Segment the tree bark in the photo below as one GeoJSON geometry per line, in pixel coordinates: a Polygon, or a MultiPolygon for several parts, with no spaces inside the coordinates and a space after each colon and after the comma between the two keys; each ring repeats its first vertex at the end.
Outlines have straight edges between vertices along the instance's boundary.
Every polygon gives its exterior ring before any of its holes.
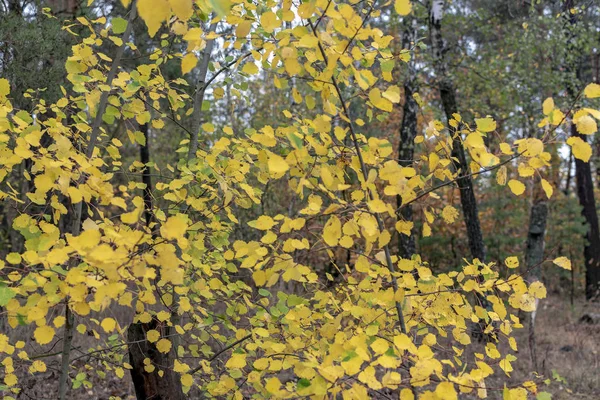
{"type": "MultiPolygon", "coordinates": [[[[525,259],[529,277],[530,283],[540,280],[540,268],[538,268],[544,259],[544,242],[548,213],[548,207],[546,197],[540,188],[539,177],[535,183],[536,185],[534,189],[533,203],[531,207],[525,259]]],[[[529,339],[530,355],[533,367],[538,370],[535,336],[535,327],[536,309],[532,313],[528,314],[529,330],[529,339]]]]}
{"type": "MultiPolygon", "coordinates": [[[[575,157],[575,174],[578,199],[582,209],[582,214],[585,219],[587,227],[584,249],[585,271],[585,295],[587,300],[598,299],[600,292],[600,231],[594,195],[594,183],[590,162],[585,162],[575,157]]],[[[580,82],[580,70],[576,59],[566,65],[567,86],[570,97],[574,100],[576,99],[576,89],[580,82]]],[[[577,14],[569,12],[576,6],[574,0],[565,0],[563,11],[568,18],[567,29],[577,27],[577,14]]],[[[568,41],[567,46],[572,54],[579,54],[575,34],[571,31],[567,33],[568,41]]],[[[571,135],[587,142],[587,137],[579,133],[575,124],[571,123],[571,135]]]]}
{"type": "MultiPolygon", "coordinates": [[[[150,343],[146,337],[146,332],[153,329],[159,330],[162,337],[168,337],[172,339],[177,334],[172,327],[160,326],[155,319],[148,323],[133,322],[129,325],[127,333],[129,357],[132,368],[130,372],[136,395],[137,400],[153,399],[176,400],[185,398],[183,393],[182,386],[178,374],[172,369],[176,354],[176,346],[172,346],[169,352],[165,354],[158,351],[154,343],[150,343]],[[152,362],[148,366],[144,362],[146,357],[152,362]],[[145,368],[150,365],[155,369],[150,371],[145,368]],[[162,372],[162,377],[158,374],[160,368],[162,372]]],[[[142,172],[142,180],[145,185],[143,192],[145,222],[148,227],[154,222],[152,186],[152,180],[148,169],[145,165],[142,172]]],[[[140,160],[144,165],[150,162],[150,152],[149,145],[148,124],[140,125],[140,131],[144,134],[145,142],[140,148],[140,160]]]]}
{"type": "Polygon", "coordinates": [[[128,328],[127,337],[130,362],[132,368],[130,371],[135,390],[137,400],[181,400],[185,399],[180,381],[177,373],[172,370],[172,363],[175,358],[174,349],[165,354],[158,351],[155,345],[147,340],[146,336],[146,332],[153,329],[158,330],[163,337],[171,335],[171,329],[165,326],[161,327],[155,319],[148,323],[132,323],[128,328]],[[147,365],[143,362],[146,357],[150,359],[154,370],[150,372],[146,369],[147,365]],[[163,372],[162,378],[158,373],[161,368],[163,372]]]}
{"type": "MultiPolygon", "coordinates": [[[[460,192],[461,204],[466,227],[469,246],[472,256],[483,262],[487,258],[478,214],[477,203],[475,196],[472,179],[469,175],[469,168],[460,134],[460,126],[452,138],[452,149],[453,165],[458,174],[457,182],[460,192]]],[[[448,121],[452,119],[452,115],[458,111],[455,88],[451,79],[448,75],[446,63],[444,57],[444,47],[441,27],[444,9],[444,0],[434,0],[431,6],[429,18],[430,35],[434,61],[434,67],[437,77],[440,94],[445,114],[448,121]]]]}
{"type": "MultiPolygon", "coordinates": [[[[582,206],[582,214],[585,219],[587,227],[584,249],[585,271],[585,295],[587,300],[597,299],[600,291],[600,231],[594,195],[594,190],[593,181],[590,163],[575,158],[575,170],[577,190],[580,205],[582,206]]],[[[571,135],[587,141],[586,137],[578,133],[575,124],[571,124],[571,135]]]]}
{"type": "MultiPolygon", "coordinates": [[[[400,132],[400,138],[398,150],[399,164],[403,167],[407,167],[412,166],[414,157],[414,141],[417,131],[417,122],[418,104],[412,95],[418,92],[416,73],[413,62],[408,67],[408,75],[405,79],[404,84],[404,96],[403,117],[400,132]]],[[[414,229],[409,236],[399,232],[399,257],[410,259],[416,252],[416,243],[414,229]]],[[[402,199],[398,195],[397,205],[400,210],[400,216],[404,221],[413,222],[413,213],[412,204],[402,207],[402,199]]],[[[409,48],[415,37],[415,31],[409,23],[403,35],[403,49],[409,48]]]]}

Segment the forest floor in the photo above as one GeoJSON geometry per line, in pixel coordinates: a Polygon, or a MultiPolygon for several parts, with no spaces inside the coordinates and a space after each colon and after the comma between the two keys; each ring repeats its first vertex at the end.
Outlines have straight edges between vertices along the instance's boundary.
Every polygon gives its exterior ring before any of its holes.
{"type": "MultiPolygon", "coordinates": [[[[514,370],[509,378],[500,371],[486,381],[488,389],[488,399],[502,399],[502,389],[505,384],[510,387],[529,380],[538,382],[539,391],[551,392],[553,400],[579,399],[590,400],[600,400],[600,324],[594,325],[578,321],[583,314],[593,312],[598,313],[598,304],[588,304],[582,301],[576,301],[573,307],[564,297],[555,296],[543,300],[540,304],[536,319],[536,334],[538,366],[539,375],[535,373],[531,362],[528,343],[528,332],[526,328],[518,330],[516,335],[519,346],[518,360],[513,363],[514,370]],[[540,383],[547,379],[549,384],[540,383]]],[[[135,399],[130,377],[127,372],[122,380],[112,375],[104,380],[89,370],[89,381],[93,386],[89,388],[82,387],[70,391],[68,399],[83,400],[135,399]]],[[[18,372],[22,391],[17,398],[21,400],[36,400],[55,399],[58,382],[58,358],[52,361],[48,360],[48,373],[33,376],[23,370],[18,372]]],[[[82,359],[78,366],[83,367],[82,359]]],[[[472,394],[463,397],[471,398],[472,394]]]]}

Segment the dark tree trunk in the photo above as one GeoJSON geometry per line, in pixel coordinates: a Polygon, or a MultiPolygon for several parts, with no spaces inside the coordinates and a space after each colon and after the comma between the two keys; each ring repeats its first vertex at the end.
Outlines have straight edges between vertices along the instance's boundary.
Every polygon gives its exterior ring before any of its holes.
{"type": "MultiPolygon", "coordinates": [[[[575,157],[575,173],[577,193],[582,210],[582,214],[585,219],[587,227],[584,249],[585,271],[585,295],[587,300],[598,299],[600,292],[600,231],[594,196],[594,184],[590,162],[585,162],[575,157]]],[[[569,12],[575,5],[574,0],[566,0],[563,9],[568,17],[567,29],[573,29],[567,32],[568,41],[567,46],[572,54],[580,54],[578,47],[574,28],[577,24],[577,14],[569,12]]],[[[580,75],[579,60],[575,59],[575,62],[567,63],[566,70],[567,87],[571,99],[576,99],[577,88],[580,84],[580,75]]],[[[571,123],[571,135],[587,142],[587,137],[579,133],[575,124],[571,123]]]]}
{"type": "MultiPolygon", "coordinates": [[[[413,96],[418,90],[417,85],[416,72],[412,62],[408,67],[408,75],[405,80],[404,85],[404,96],[403,117],[400,132],[400,139],[398,151],[399,163],[402,167],[407,167],[412,166],[414,155],[414,141],[417,131],[417,122],[418,104],[413,96]]],[[[416,244],[414,228],[409,236],[399,232],[399,257],[410,259],[416,252],[416,244]]],[[[398,196],[397,203],[400,213],[401,218],[405,221],[413,222],[413,210],[410,204],[402,208],[402,198],[398,196]]],[[[410,25],[406,27],[403,37],[403,48],[409,48],[414,40],[415,32],[410,25]]]]}
{"type": "MultiPolygon", "coordinates": [[[[173,337],[178,334],[171,328],[159,324],[155,319],[148,323],[133,323],[129,325],[127,334],[130,363],[132,367],[130,371],[137,399],[142,400],[148,399],[157,400],[181,400],[185,398],[179,376],[173,369],[173,363],[176,357],[176,350],[174,345],[167,354],[158,351],[154,343],[150,343],[146,337],[146,332],[153,329],[158,330],[162,337],[168,337],[174,344],[173,337]],[[147,357],[155,368],[150,373],[146,369],[147,365],[143,362],[147,357]],[[159,370],[162,370],[162,376],[158,375],[159,370]]],[[[148,228],[154,222],[152,189],[152,182],[149,169],[145,166],[142,172],[142,181],[146,185],[143,191],[145,221],[148,228]]],[[[140,146],[140,161],[145,165],[150,161],[148,125],[144,124],[139,127],[145,138],[145,144],[140,146]]]]}
{"type": "MultiPolygon", "coordinates": [[[[582,206],[582,214],[585,219],[587,227],[586,236],[586,241],[584,247],[585,271],[585,295],[588,300],[597,298],[600,291],[600,231],[594,195],[594,187],[590,163],[575,158],[575,170],[577,190],[580,205],[582,206]]],[[[578,133],[575,124],[571,124],[571,135],[586,141],[586,137],[578,133]]]]}
{"type": "Polygon", "coordinates": [[[171,330],[166,327],[161,327],[156,320],[152,320],[149,324],[139,323],[132,323],[128,328],[127,338],[129,343],[129,353],[130,363],[132,367],[131,374],[137,400],[181,400],[185,399],[179,377],[172,369],[172,365],[174,358],[174,349],[165,354],[158,351],[155,345],[147,341],[146,336],[146,332],[153,329],[158,330],[162,336],[169,336],[171,330]],[[144,362],[146,358],[150,359],[155,369],[151,372],[147,372],[144,362]],[[164,373],[161,377],[158,373],[161,368],[164,373]]]}
{"type": "MultiPolygon", "coordinates": [[[[461,204],[466,226],[469,246],[472,256],[484,262],[486,253],[478,213],[477,204],[465,152],[459,131],[454,132],[452,154],[454,167],[458,174],[457,182],[460,192],[461,204]]],[[[445,114],[448,121],[453,118],[452,114],[457,113],[458,109],[455,89],[452,81],[448,75],[443,53],[444,49],[441,27],[444,4],[444,0],[433,0],[431,8],[429,22],[434,61],[434,67],[445,114]]]]}

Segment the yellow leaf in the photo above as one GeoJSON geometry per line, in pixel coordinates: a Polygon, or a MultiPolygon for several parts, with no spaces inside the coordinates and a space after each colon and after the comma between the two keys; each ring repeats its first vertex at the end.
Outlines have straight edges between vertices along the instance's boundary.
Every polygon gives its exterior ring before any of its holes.
{"type": "Polygon", "coordinates": [[[504,166],[503,166],[499,168],[499,169],[496,176],[496,180],[499,185],[503,186],[506,184],[507,176],[507,168],[504,166]]]}
{"type": "Polygon", "coordinates": [[[518,196],[524,193],[525,189],[525,185],[521,182],[517,180],[512,179],[508,181],[508,185],[510,189],[514,194],[518,196]]]}
{"type": "Polygon", "coordinates": [[[187,21],[193,14],[193,9],[192,0],[169,0],[170,5],[173,12],[177,17],[179,19],[183,21],[187,21]]]}
{"type": "Polygon", "coordinates": [[[267,380],[266,383],[265,387],[267,391],[273,394],[277,393],[279,390],[281,386],[281,384],[280,380],[276,377],[272,377],[267,380]]]}
{"type": "Polygon", "coordinates": [[[112,318],[105,318],[101,323],[101,327],[103,328],[105,332],[112,332],[116,327],[116,321],[112,318]]]}
{"type": "Polygon", "coordinates": [[[194,382],[193,377],[191,374],[183,374],[180,379],[183,386],[187,387],[191,387],[192,386],[194,382]]]}
{"type": "Polygon", "coordinates": [[[156,330],[150,330],[146,333],[146,337],[147,339],[150,343],[154,343],[159,340],[160,336],[160,333],[156,330]]]}
{"type": "Polygon", "coordinates": [[[253,226],[257,229],[262,230],[268,230],[272,228],[276,223],[270,216],[262,215],[254,222],[253,226]]]}
{"type": "Polygon", "coordinates": [[[585,162],[588,162],[592,154],[592,150],[590,145],[579,137],[571,137],[567,140],[567,144],[571,146],[573,154],[576,158],[581,160],[585,162]]]}
{"type": "Polygon", "coordinates": [[[553,99],[551,97],[549,98],[548,98],[544,101],[542,106],[544,115],[548,115],[554,110],[555,106],[553,99]]]}
{"type": "Polygon", "coordinates": [[[34,332],[34,337],[36,342],[41,345],[47,344],[51,342],[55,334],[55,330],[51,327],[46,325],[45,326],[41,326],[36,328],[34,332]]]}
{"type": "Polygon", "coordinates": [[[374,106],[384,111],[391,112],[393,108],[392,102],[385,98],[381,96],[381,91],[377,88],[373,88],[369,93],[369,99],[374,106]]]}
{"type": "Polygon", "coordinates": [[[553,260],[553,263],[562,268],[567,270],[571,270],[571,262],[567,257],[561,256],[563,257],[559,257],[553,260]]]}
{"type": "Polygon", "coordinates": [[[186,232],[187,228],[187,216],[181,214],[169,217],[165,223],[161,226],[160,231],[162,236],[166,239],[179,239],[183,238],[186,232]]]}
{"type": "Polygon", "coordinates": [[[552,196],[553,192],[553,188],[552,186],[547,180],[543,179],[542,178],[541,183],[542,187],[548,199],[549,198],[552,196]]]}
{"type": "Polygon", "coordinates": [[[246,360],[246,354],[234,353],[231,357],[227,362],[225,366],[229,369],[240,369],[245,367],[247,363],[246,360]]]}
{"type": "Polygon", "coordinates": [[[262,26],[267,33],[272,33],[275,29],[279,27],[281,23],[277,18],[276,14],[272,11],[268,11],[263,14],[260,19],[260,22],[262,26]]]}
{"type": "Polygon", "coordinates": [[[150,37],[154,37],[154,36],[160,28],[163,22],[167,20],[170,16],[171,12],[170,6],[167,0],[138,0],[137,6],[140,17],[143,19],[147,26],[150,37]]]}
{"type": "Polygon", "coordinates": [[[579,133],[589,135],[595,133],[598,129],[596,121],[588,115],[583,115],[585,116],[579,117],[576,121],[576,126],[579,133]]]}
{"type": "Polygon", "coordinates": [[[435,389],[436,398],[440,400],[457,400],[457,393],[454,387],[454,384],[450,382],[442,382],[437,385],[436,390],[435,389]]]}
{"type": "Polygon", "coordinates": [[[268,160],[268,167],[270,172],[277,175],[285,173],[289,168],[289,166],[285,160],[285,159],[278,155],[273,153],[271,153],[268,160]]]}
{"type": "Polygon", "coordinates": [[[398,232],[407,236],[411,236],[411,231],[414,225],[412,221],[398,221],[395,226],[395,227],[398,232]]]}
{"type": "Polygon", "coordinates": [[[387,210],[387,206],[385,202],[384,202],[380,199],[373,199],[375,200],[368,201],[367,205],[372,212],[377,213],[382,213],[386,211],[387,210]]]}
{"type": "Polygon", "coordinates": [[[10,92],[10,85],[7,79],[3,78],[0,78],[0,96],[7,96],[10,92]]]}
{"type": "Polygon", "coordinates": [[[246,74],[251,75],[256,74],[258,71],[258,67],[254,62],[250,61],[250,62],[245,63],[242,69],[242,72],[246,74]]]}
{"type": "Polygon", "coordinates": [[[238,38],[242,38],[247,36],[250,31],[252,24],[253,23],[249,20],[245,20],[237,24],[236,31],[236,35],[238,38]]]}
{"type": "Polygon", "coordinates": [[[446,223],[453,223],[458,216],[459,214],[457,210],[453,207],[449,205],[446,205],[442,211],[442,216],[446,223]]]}
{"type": "Polygon", "coordinates": [[[584,95],[588,98],[595,98],[600,97],[600,84],[594,83],[589,83],[584,90],[584,95]]]}
{"type": "Polygon", "coordinates": [[[190,53],[186,54],[182,60],[181,67],[183,75],[184,74],[186,74],[193,70],[197,64],[197,59],[195,55],[196,54],[190,52],[190,53]]]}
{"type": "Polygon", "coordinates": [[[341,235],[342,235],[341,224],[340,220],[334,215],[332,215],[326,224],[323,230],[323,239],[328,246],[336,246],[341,235]]]}
{"type": "Polygon", "coordinates": [[[415,400],[414,394],[413,393],[410,389],[406,388],[405,388],[401,390],[400,395],[400,400],[415,400]]]}
{"type": "Polygon", "coordinates": [[[395,0],[394,8],[399,15],[404,16],[409,15],[412,9],[412,5],[410,1],[408,0],[395,0]]]}
{"type": "Polygon", "coordinates": [[[496,122],[490,117],[485,117],[487,118],[475,119],[475,121],[477,126],[477,130],[481,132],[491,132],[495,130],[496,128],[496,122]]]}
{"type": "Polygon", "coordinates": [[[505,265],[509,268],[511,269],[516,268],[519,266],[519,261],[517,257],[513,256],[505,259],[505,265]]]}
{"type": "Polygon", "coordinates": [[[167,339],[163,338],[164,339],[161,339],[157,342],[156,347],[160,353],[165,353],[165,354],[169,352],[172,346],[171,341],[167,339]]]}

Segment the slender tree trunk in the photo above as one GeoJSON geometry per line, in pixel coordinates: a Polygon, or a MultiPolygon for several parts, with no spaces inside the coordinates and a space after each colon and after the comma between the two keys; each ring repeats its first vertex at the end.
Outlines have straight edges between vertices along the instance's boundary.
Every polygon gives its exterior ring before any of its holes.
{"type": "MultiPolygon", "coordinates": [[[[581,160],[575,157],[575,173],[577,193],[582,210],[582,214],[585,219],[587,227],[584,249],[585,271],[585,295],[587,300],[598,299],[600,292],[600,231],[594,195],[594,182],[590,163],[581,160]]],[[[577,14],[569,12],[575,5],[574,0],[565,0],[563,11],[568,17],[567,29],[573,29],[567,34],[568,40],[567,45],[572,54],[579,54],[574,30],[577,24],[577,14]]],[[[577,60],[567,64],[566,68],[567,74],[567,86],[570,97],[575,99],[580,80],[580,73],[577,60]]],[[[575,124],[571,123],[571,135],[587,142],[587,137],[579,133],[575,124]]]]}
{"type": "MultiPolygon", "coordinates": [[[[477,202],[475,196],[472,179],[469,175],[469,167],[459,130],[454,133],[452,154],[454,167],[458,174],[457,182],[460,192],[461,204],[466,226],[469,246],[472,256],[484,262],[486,254],[478,213],[477,202]]],[[[435,71],[445,115],[448,121],[453,118],[452,115],[458,111],[455,88],[451,79],[448,75],[446,63],[444,57],[444,48],[441,27],[444,10],[444,0],[433,0],[431,5],[429,23],[435,71]]]]}
{"type": "MultiPolygon", "coordinates": [[[[158,329],[163,337],[169,337],[174,334],[173,329],[168,327],[158,327],[156,319],[147,324],[136,322],[129,325],[127,337],[129,344],[128,348],[131,366],[131,375],[135,390],[137,399],[183,399],[184,397],[181,384],[176,373],[171,368],[176,355],[174,345],[167,354],[160,353],[154,344],[147,341],[146,332],[153,329],[158,329]],[[144,361],[147,357],[155,368],[152,372],[147,370],[144,361]],[[159,366],[163,366],[162,376],[158,375],[159,366]]],[[[145,221],[148,227],[154,220],[153,213],[152,178],[146,165],[142,171],[142,180],[145,185],[143,192],[145,221]]],[[[150,163],[148,125],[144,124],[140,128],[145,138],[145,144],[140,146],[140,161],[144,164],[150,163]]]]}
{"type": "MultiPolygon", "coordinates": [[[[413,62],[408,67],[408,75],[405,79],[404,84],[404,96],[403,117],[400,132],[400,138],[398,151],[399,163],[402,167],[408,167],[413,164],[414,152],[414,141],[417,131],[417,121],[418,105],[412,94],[418,93],[416,73],[413,62]]],[[[413,228],[409,236],[399,232],[399,256],[403,258],[411,258],[416,252],[416,242],[413,228]]],[[[400,210],[400,215],[403,220],[409,222],[413,222],[413,213],[412,204],[402,207],[402,199],[398,195],[397,205],[400,210]]],[[[411,25],[412,20],[407,26],[403,35],[403,49],[410,48],[411,44],[415,39],[415,31],[411,25]]]]}
{"type": "MultiPolygon", "coordinates": [[[[594,195],[594,191],[593,180],[590,163],[575,158],[576,179],[577,191],[579,202],[582,207],[582,214],[585,219],[587,227],[584,249],[585,271],[585,293],[586,299],[591,300],[597,298],[600,291],[600,231],[594,195]]],[[[585,141],[588,139],[585,136],[578,133],[575,124],[571,124],[571,131],[572,136],[578,137],[585,141]]]]}
{"type": "MultiPolygon", "coordinates": [[[[544,240],[547,222],[548,212],[548,207],[546,197],[540,187],[539,177],[535,183],[533,198],[533,203],[531,207],[525,259],[529,277],[530,283],[540,280],[540,265],[544,259],[544,240]]],[[[535,334],[535,327],[536,309],[532,313],[528,314],[529,330],[529,340],[530,354],[533,367],[537,370],[538,366],[537,361],[535,334]]]]}
{"type": "MultiPolygon", "coordinates": [[[[151,322],[147,323],[134,322],[129,325],[127,334],[129,357],[132,368],[130,372],[137,399],[142,400],[150,399],[155,400],[181,400],[185,398],[179,376],[172,368],[176,355],[176,346],[172,346],[169,352],[165,354],[158,351],[154,343],[150,343],[146,337],[146,332],[155,328],[161,333],[161,337],[174,338],[177,334],[174,327],[160,326],[154,318],[151,322]],[[146,369],[145,359],[149,359],[154,369],[150,371],[146,369]],[[162,369],[162,376],[158,373],[162,369]]],[[[145,185],[143,192],[144,208],[144,216],[148,228],[154,222],[152,184],[150,172],[146,164],[150,162],[148,123],[139,127],[145,138],[145,143],[140,146],[140,161],[145,165],[142,171],[142,180],[145,185]]]]}

